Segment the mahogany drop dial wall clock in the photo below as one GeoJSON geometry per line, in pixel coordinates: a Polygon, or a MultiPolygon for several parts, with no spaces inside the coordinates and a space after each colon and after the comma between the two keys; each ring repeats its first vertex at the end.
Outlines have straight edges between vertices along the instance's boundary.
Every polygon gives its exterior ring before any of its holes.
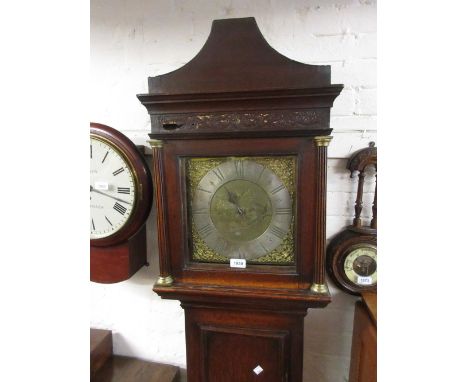
{"type": "Polygon", "coordinates": [[[153,288],[162,298],[179,299],[185,311],[187,350],[187,375],[190,382],[213,381],[302,381],[302,344],[303,320],[308,308],[325,307],[331,300],[325,280],[325,236],[327,147],[330,141],[330,109],[343,86],[330,84],[330,67],[308,65],[293,61],[281,55],[267,44],[253,18],[215,20],[207,41],[195,58],[178,70],[148,79],[149,93],[137,95],[151,117],[150,142],[153,152],[160,274],[153,288]],[[233,362],[226,362],[226,354],[237,355],[233,362]]]}
{"type": "Polygon", "coordinates": [[[96,282],[109,283],[125,280],[135,273],[142,265],[146,264],[146,237],[144,224],[151,208],[152,198],[152,183],[150,173],[143,156],[135,145],[124,135],[111,127],[91,122],[90,137],[90,228],[91,280],[96,282]]]}

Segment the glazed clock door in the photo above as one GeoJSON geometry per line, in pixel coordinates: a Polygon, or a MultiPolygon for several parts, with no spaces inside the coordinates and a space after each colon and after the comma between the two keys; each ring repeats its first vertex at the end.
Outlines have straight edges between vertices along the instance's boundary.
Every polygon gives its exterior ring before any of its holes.
{"type": "Polygon", "coordinates": [[[206,245],[218,254],[224,257],[251,260],[255,260],[269,254],[281,244],[291,227],[292,217],[292,199],[286,186],[276,174],[265,164],[261,164],[252,159],[243,159],[233,158],[225,161],[209,170],[195,187],[191,207],[191,212],[195,229],[198,235],[206,245]]]}

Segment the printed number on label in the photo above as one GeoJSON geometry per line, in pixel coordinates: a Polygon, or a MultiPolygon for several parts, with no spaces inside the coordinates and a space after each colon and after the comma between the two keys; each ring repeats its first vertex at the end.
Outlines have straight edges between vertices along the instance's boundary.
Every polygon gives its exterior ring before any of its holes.
{"type": "Polygon", "coordinates": [[[246,260],[244,259],[230,259],[230,267],[235,268],[246,268],[246,260]]]}
{"type": "Polygon", "coordinates": [[[357,283],[361,285],[371,285],[372,283],[372,277],[368,276],[358,276],[357,283]]]}

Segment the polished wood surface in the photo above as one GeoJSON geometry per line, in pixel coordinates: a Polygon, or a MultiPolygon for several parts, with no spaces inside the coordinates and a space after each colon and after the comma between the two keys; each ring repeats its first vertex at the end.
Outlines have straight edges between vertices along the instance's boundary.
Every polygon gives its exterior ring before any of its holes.
{"type": "Polygon", "coordinates": [[[370,316],[374,323],[377,324],[377,293],[371,292],[365,292],[363,293],[362,294],[362,300],[368,310],[370,316]]]}
{"type": "Polygon", "coordinates": [[[221,93],[226,91],[271,90],[290,88],[322,87],[330,84],[331,71],[329,65],[306,65],[288,58],[280,54],[269,45],[260,31],[253,17],[245,18],[214,20],[208,39],[198,54],[184,66],[172,72],[154,77],[148,79],[149,92],[155,94],[190,94],[203,92],[210,93],[221,93]]]}
{"type": "Polygon", "coordinates": [[[132,357],[118,356],[113,354],[112,343],[112,332],[109,330],[95,329],[90,329],[90,341],[91,345],[90,352],[90,380],[93,382],[179,382],[179,367],[140,360],[132,357]]]}
{"type": "Polygon", "coordinates": [[[112,357],[113,351],[112,333],[108,330],[96,329],[90,328],[90,370],[91,378],[95,375],[98,370],[112,357]]]}
{"type": "Polygon", "coordinates": [[[286,309],[262,308],[254,305],[248,306],[228,306],[221,304],[200,304],[183,302],[181,306],[185,309],[186,319],[187,362],[188,380],[192,382],[215,382],[219,381],[240,382],[258,381],[273,382],[300,382],[302,378],[303,326],[303,319],[306,313],[306,309],[286,309]],[[253,371],[258,365],[264,370],[258,374],[253,371]]]}
{"type": "Polygon", "coordinates": [[[96,374],[92,380],[92,382],[179,382],[179,371],[177,367],[160,364],[141,360],[129,357],[119,356],[114,355],[96,374]]]}
{"type": "Polygon", "coordinates": [[[159,142],[152,146],[153,162],[153,170],[155,193],[156,218],[156,225],[158,244],[159,263],[160,273],[160,277],[165,278],[171,276],[171,265],[169,251],[169,244],[167,239],[169,232],[167,231],[168,227],[167,221],[168,211],[167,213],[166,190],[166,181],[163,175],[164,173],[164,162],[163,147],[159,142]]]}
{"type": "Polygon", "coordinates": [[[134,274],[144,265],[148,265],[146,255],[146,228],[144,224],[139,231],[134,236],[122,243],[105,247],[95,247],[91,246],[90,251],[90,280],[94,282],[103,283],[114,283],[129,279],[134,274]]]}
{"type": "Polygon", "coordinates": [[[364,293],[362,301],[356,302],[353,334],[349,382],[377,382],[377,295],[374,293],[364,293]]]}

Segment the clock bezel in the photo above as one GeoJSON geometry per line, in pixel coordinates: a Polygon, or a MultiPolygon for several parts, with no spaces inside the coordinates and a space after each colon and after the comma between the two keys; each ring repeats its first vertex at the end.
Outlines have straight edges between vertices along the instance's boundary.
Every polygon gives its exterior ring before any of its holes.
{"type": "Polygon", "coordinates": [[[348,255],[353,251],[361,247],[372,247],[377,251],[377,239],[375,235],[358,233],[352,230],[352,225],[333,238],[327,249],[327,272],[337,286],[345,292],[355,295],[359,295],[364,292],[377,292],[377,283],[370,285],[360,285],[351,281],[346,274],[344,268],[344,264],[348,255]]]}
{"type": "Polygon", "coordinates": [[[103,247],[112,246],[123,242],[127,240],[137,233],[146,220],[150,212],[152,204],[153,192],[151,174],[143,155],[132,141],[122,133],[109,126],[92,122],[90,124],[90,137],[93,136],[111,145],[123,158],[131,170],[135,186],[135,197],[133,210],[130,216],[124,224],[114,234],[98,239],[90,239],[90,246],[103,247]]]}

